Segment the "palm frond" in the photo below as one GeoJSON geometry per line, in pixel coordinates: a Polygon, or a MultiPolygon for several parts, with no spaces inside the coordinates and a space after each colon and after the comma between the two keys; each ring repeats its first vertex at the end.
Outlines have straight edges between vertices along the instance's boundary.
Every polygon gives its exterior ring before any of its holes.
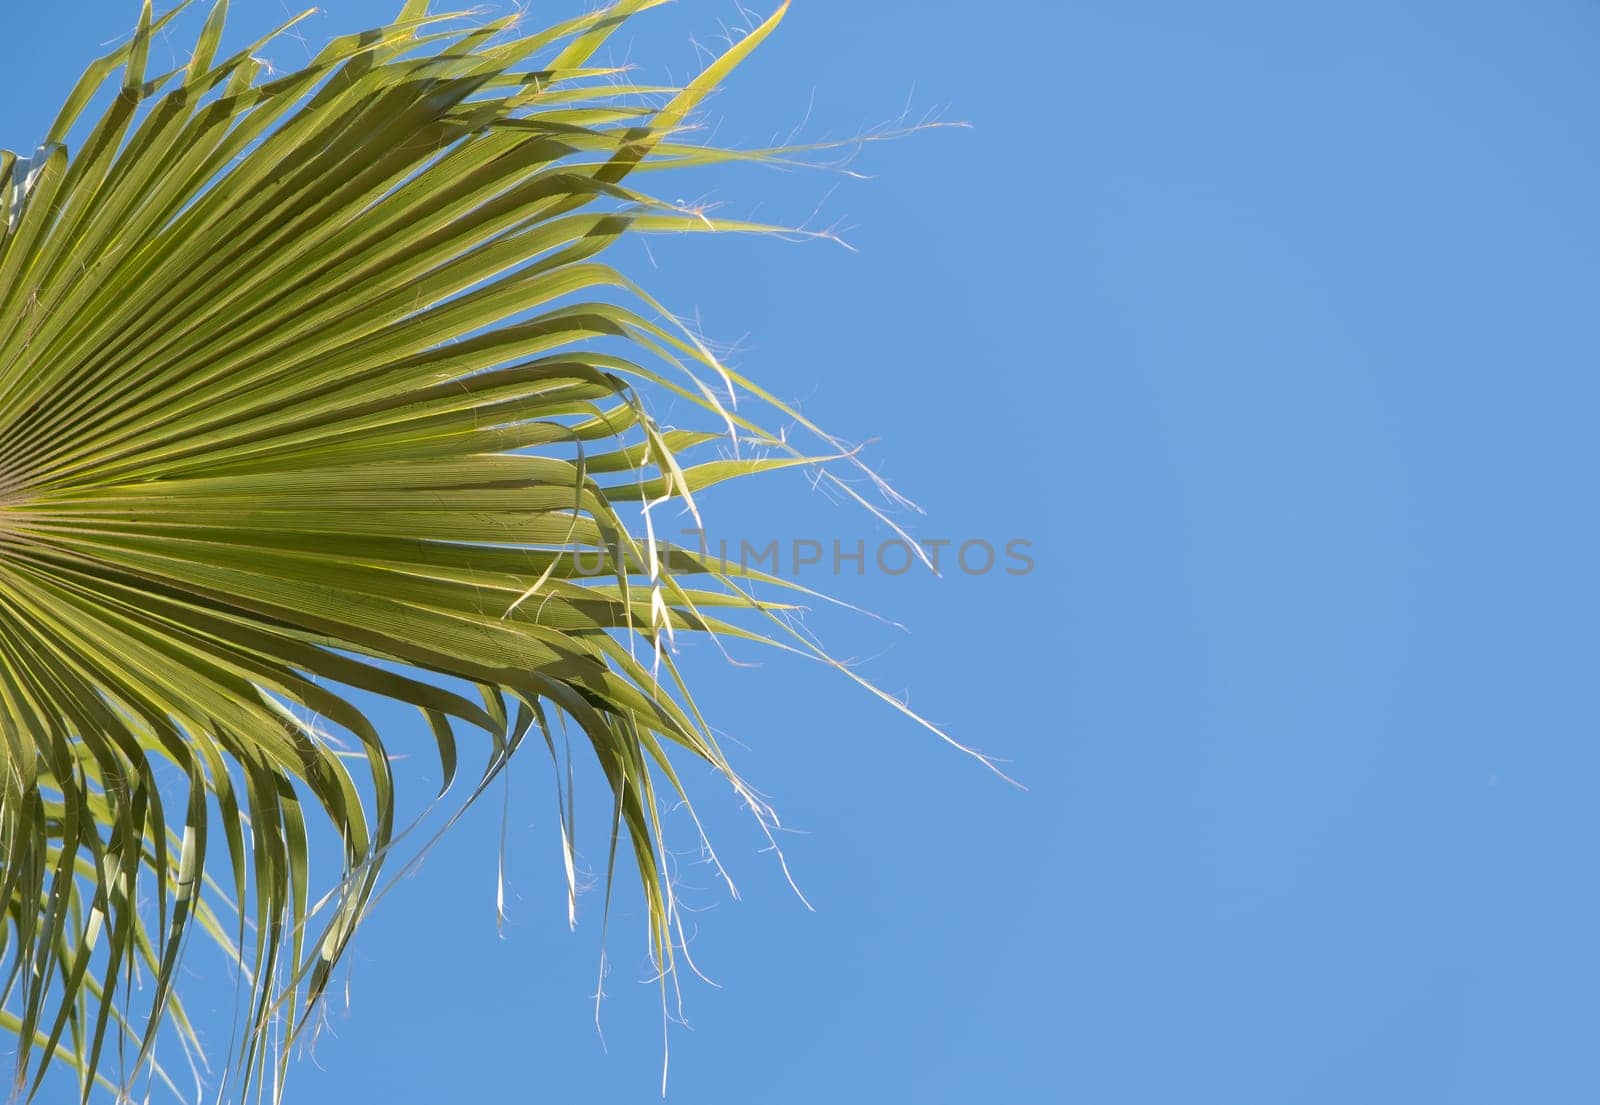
{"type": "Polygon", "coordinates": [[[622,236],[646,231],[764,231],[667,204],[629,184],[637,171],[764,157],[691,145],[678,136],[691,111],[775,27],[781,8],[680,89],[643,89],[593,60],[609,34],[656,0],[628,0],[545,31],[510,36],[510,19],[470,27],[411,0],[393,24],[333,41],[298,72],[268,74],[251,49],[217,60],[227,3],[214,6],[185,69],[152,77],[146,67],[157,20],[147,0],[135,35],[88,70],[35,155],[0,160],[0,716],[5,758],[0,824],[4,1026],[18,1035],[18,1086],[31,1095],[57,1057],[76,1067],[86,1099],[113,1039],[146,1068],[163,1024],[197,1045],[173,987],[177,962],[196,927],[231,951],[249,980],[249,1018],[229,1067],[246,1087],[282,1082],[268,1045],[274,1023],[303,1026],[370,903],[399,832],[389,750],[357,701],[366,694],[416,707],[434,735],[447,789],[465,738],[491,746],[478,793],[530,735],[553,750],[563,721],[585,736],[612,790],[615,853],[630,854],[648,902],[654,957],[670,970],[676,917],[660,845],[662,788],[685,799],[672,760],[683,753],[712,765],[756,808],[695,709],[663,643],[672,633],[783,636],[779,608],[751,594],[752,573],[660,546],[623,517],[713,484],[809,459],[740,414],[734,395],[776,401],[731,371],[602,256],[622,236]],[[318,820],[341,841],[343,874],[330,898],[315,900],[308,862],[318,820]],[[672,393],[706,414],[707,428],[664,430],[648,415],[647,394],[672,393]],[[750,458],[684,464],[678,456],[730,438],[768,445],[750,458]],[[108,81],[115,94],[70,156],[65,143],[108,81]],[[358,756],[340,755],[328,728],[354,741],[358,756]]]}

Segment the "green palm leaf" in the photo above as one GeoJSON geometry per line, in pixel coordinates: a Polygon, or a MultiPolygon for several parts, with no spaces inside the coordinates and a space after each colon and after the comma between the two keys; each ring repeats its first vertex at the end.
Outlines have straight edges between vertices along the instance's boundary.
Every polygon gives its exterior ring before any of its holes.
{"type": "Polygon", "coordinates": [[[464,737],[492,747],[476,794],[529,736],[553,750],[566,721],[586,738],[612,790],[615,853],[630,854],[647,899],[655,958],[671,969],[675,910],[660,860],[660,788],[682,798],[671,749],[714,765],[756,807],[698,716],[662,644],[675,632],[757,637],[740,613],[782,636],[780,611],[745,588],[753,574],[659,547],[626,523],[618,507],[688,500],[702,486],[805,460],[738,413],[733,394],[772,399],[729,371],[601,256],[622,235],[649,231],[764,230],[665,205],[627,183],[638,171],[764,156],[707,149],[673,139],[699,101],[772,30],[781,10],[652,109],[622,74],[591,66],[596,50],[624,19],[659,0],[630,0],[543,32],[508,38],[509,20],[465,29],[412,0],[392,25],[334,41],[299,72],[270,76],[247,50],[217,61],[226,2],[215,5],[185,70],[151,77],[145,67],[155,20],[147,0],[136,35],[86,73],[35,156],[0,161],[0,714],[6,769],[0,798],[3,1024],[19,1036],[18,1083],[31,1095],[56,1057],[75,1065],[86,1097],[112,1041],[143,1068],[165,1023],[196,1043],[172,986],[179,957],[197,927],[235,954],[251,985],[248,1023],[230,1065],[245,1086],[266,1084],[272,1025],[302,1026],[380,885],[379,870],[400,834],[386,745],[356,702],[365,693],[416,707],[433,731],[448,788],[464,737]],[[314,901],[307,863],[319,819],[342,841],[343,876],[331,897],[314,901]],[[708,415],[706,430],[662,430],[649,416],[640,388],[684,396],[708,415]],[[768,446],[756,458],[680,464],[678,453],[731,437],[768,446]],[[71,157],[63,143],[106,81],[116,94],[71,157]],[[359,754],[343,755],[310,716],[354,739],[359,754]],[[214,884],[204,862],[217,853],[229,860],[214,884]]]}

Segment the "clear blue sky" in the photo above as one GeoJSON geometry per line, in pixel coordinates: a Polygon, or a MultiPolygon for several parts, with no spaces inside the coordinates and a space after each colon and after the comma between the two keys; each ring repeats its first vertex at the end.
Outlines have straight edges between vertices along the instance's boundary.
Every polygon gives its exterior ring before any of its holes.
{"type": "MultiPolygon", "coordinates": [[[[878,1101],[1167,1104],[1592,1102],[1600,1098],[1600,534],[1594,488],[1600,465],[1600,9],[1589,3],[864,3],[798,0],[790,20],[711,109],[729,142],[843,134],[929,107],[975,125],[870,148],[857,163],[874,181],[764,171],[718,179],[729,212],[847,220],[859,251],[754,241],[669,241],[621,258],[717,339],[744,339],[743,367],[843,436],[869,439],[882,470],[927,509],[920,535],[1033,542],[1030,575],[812,579],[911,627],[909,634],[829,611],[812,620],[832,647],[964,739],[1007,759],[1029,792],[1014,791],[830,673],[771,658],[756,671],[691,656],[708,707],[743,769],[794,826],[785,854],[816,912],[803,909],[726,793],[700,776],[700,808],[744,894],[734,903],[686,856],[697,961],[723,988],[686,987],[690,1031],[672,1030],[671,1101],[708,1105],[878,1101]]],[[[531,756],[514,771],[509,858],[512,922],[501,939],[493,924],[499,800],[482,807],[385,903],[355,950],[350,1003],[291,1085],[290,1100],[649,1102],[657,1097],[661,1024],[632,899],[613,918],[604,1049],[591,1020],[600,896],[587,894],[577,934],[566,931],[548,770],[531,756]]],[[[41,134],[83,62],[132,22],[132,0],[17,5],[0,40],[0,143],[22,149],[41,134]]],[[[872,521],[779,477],[760,491],[707,497],[713,527],[736,537],[881,539],[872,521]]],[[[681,75],[733,5],[685,0],[641,22],[631,60],[681,75]]],[[[312,41],[389,16],[390,0],[327,0],[312,41]]],[[[283,13],[279,0],[239,0],[235,42],[283,13]]],[[[603,864],[602,800],[592,788],[583,858],[603,864]]]]}

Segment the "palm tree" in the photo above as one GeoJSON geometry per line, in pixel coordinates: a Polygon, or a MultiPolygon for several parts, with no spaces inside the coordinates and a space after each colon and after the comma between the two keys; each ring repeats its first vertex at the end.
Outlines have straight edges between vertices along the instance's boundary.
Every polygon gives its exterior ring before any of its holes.
{"type": "Polygon", "coordinates": [[[727,368],[643,290],[600,258],[622,236],[644,232],[768,231],[662,202],[633,184],[643,172],[785,156],[688,144],[680,133],[695,106],[774,29],[782,8],[680,89],[645,88],[593,58],[626,18],[662,0],[630,0],[545,30],[508,37],[512,19],[468,27],[410,0],[391,25],[335,40],[296,73],[266,73],[250,48],[218,60],[227,0],[213,7],[185,69],[153,76],[147,66],[151,37],[165,25],[146,1],[132,40],[89,67],[33,157],[0,153],[0,707],[6,771],[0,796],[1,1024],[18,1036],[17,1087],[31,1097],[55,1060],[72,1066],[87,1100],[113,1041],[148,1072],[158,1035],[199,1045],[173,984],[193,930],[227,948],[248,981],[247,1029],[227,1068],[245,1089],[280,1083],[289,1050],[268,1040],[304,1027],[401,841],[389,755],[358,701],[369,695],[416,707],[431,729],[447,789],[463,737],[488,744],[487,766],[467,787],[470,802],[529,738],[555,754],[565,723],[586,739],[611,789],[614,839],[643,882],[655,959],[670,973],[678,915],[661,866],[659,801],[684,796],[673,762],[684,754],[712,765],[764,816],[711,737],[665,647],[676,633],[760,639],[821,657],[751,585],[782,582],[655,542],[649,510],[721,481],[846,454],[797,414],[727,368]],[[342,841],[336,890],[315,898],[307,867],[317,821],[342,841]],[[734,401],[739,394],[820,435],[810,452],[765,432],[734,401]],[[706,415],[704,427],[664,429],[648,414],[647,397],[675,395],[706,415]],[[105,88],[113,93],[98,122],[79,119],[105,88]]]}

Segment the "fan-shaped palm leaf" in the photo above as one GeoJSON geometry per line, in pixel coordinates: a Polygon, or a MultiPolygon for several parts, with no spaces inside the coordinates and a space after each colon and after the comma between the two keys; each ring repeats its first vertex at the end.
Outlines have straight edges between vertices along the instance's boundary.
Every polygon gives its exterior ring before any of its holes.
{"type": "Polygon", "coordinates": [[[659,859],[658,786],[679,789],[667,749],[675,746],[737,780],[684,693],[661,640],[676,631],[755,636],[730,611],[782,621],[745,589],[739,571],[637,537],[619,512],[802,459],[761,434],[725,397],[754,388],[727,370],[599,255],[621,235],[642,231],[759,230],[661,204],[628,183],[642,170],[740,158],[674,140],[689,111],[770,32],[781,10],[680,90],[638,89],[591,59],[620,21],[659,0],[631,0],[543,32],[507,38],[508,20],[465,29],[412,0],[390,26],[333,41],[302,70],[274,77],[247,50],[217,61],[226,3],[213,9],[186,69],[154,77],[145,70],[155,20],[147,3],[133,40],[89,69],[35,156],[0,161],[0,715],[6,767],[0,801],[4,1024],[18,1034],[20,1085],[34,1093],[52,1056],[76,1065],[86,1097],[112,1038],[135,1047],[131,1070],[146,1065],[162,1022],[194,1040],[172,990],[176,962],[197,925],[237,953],[252,986],[248,1022],[235,1062],[245,1084],[262,1077],[270,1024],[302,1025],[373,896],[397,827],[389,756],[354,691],[416,706],[432,729],[448,787],[465,732],[493,745],[481,787],[529,735],[549,743],[558,715],[584,734],[612,789],[615,832],[644,885],[656,957],[670,966],[674,909],[659,859]],[[342,840],[344,876],[330,900],[313,901],[307,826],[319,818],[342,840]],[[639,385],[681,395],[708,413],[706,431],[659,429],[640,400],[639,385]],[[680,465],[678,453],[730,435],[775,446],[762,457],[680,465]],[[116,94],[70,156],[64,142],[106,81],[116,94]],[[236,921],[203,890],[212,852],[229,857],[219,889],[239,907],[236,921]],[[360,756],[340,756],[312,715],[355,740],[360,756]],[[133,996],[135,971],[155,980],[133,996]]]}

